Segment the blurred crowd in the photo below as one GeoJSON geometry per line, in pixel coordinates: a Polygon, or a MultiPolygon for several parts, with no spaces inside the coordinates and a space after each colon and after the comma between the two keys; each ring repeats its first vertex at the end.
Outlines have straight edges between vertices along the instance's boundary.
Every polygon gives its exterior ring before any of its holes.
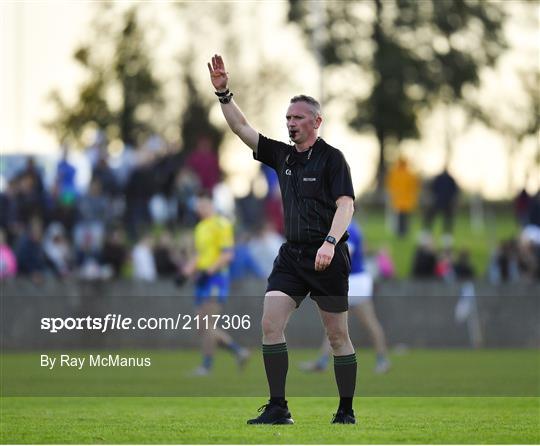
{"type": "Polygon", "coordinates": [[[257,197],[252,192],[246,197],[236,200],[222,179],[217,153],[209,138],[201,137],[189,155],[167,145],[158,137],[153,137],[137,150],[124,149],[123,159],[113,168],[104,140],[98,140],[85,151],[85,158],[91,168],[90,181],[84,190],[77,185],[77,169],[65,148],[55,167],[54,178],[47,187],[42,169],[33,157],[27,157],[23,167],[4,172],[5,185],[0,193],[0,278],[26,276],[38,283],[48,276],[60,278],[74,277],[85,280],[103,280],[121,277],[152,281],[160,277],[176,278],[187,258],[193,254],[192,231],[197,221],[194,203],[198,193],[203,190],[212,192],[219,211],[232,218],[238,231],[235,258],[231,273],[234,279],[251,275],[266,277],[283,231],[280,197],[277,191],[277,181],[267,172],[261,175],[268,179],[268,191],[265,196],[257,197]]]}
{"type": "MultiPolygon", "coordinates": [[[[231,274],[233,280],[249,277],[267,278],[276,254],[283,240],[283,219],[280,193],[276,175],[271,169],[261,166],[261,176],[266,182],[266,193],[256,195],[253,190],[245,197],[235,198],[223,180],[216,149],[209,138],[201,137],[193,150],[186,154],[166,144],[158,137],[153,137],[137,150],[124,149],[121,160],[113,166],[104,140],[99,139],[84,152],[91,171],[88,187],[80,188],[76,180],[78,171],[66,148],[54,169],[54,179],[46,184],[43,171],[34,158],[28,157],[22,167],[4,172],[5,184],[0,193],[0,279],[25,276],[38,283],[50,275],[60,279],[74,277],[84,280],[106,280],[114,278],[131,278],[153,282],[159,277],[174,279],[179,276],[183,265],[193,252],[192,231],[197,221],[194,203],[196,195],[203,190],[212,192],[217,210],[234,220],[236,245],[231,274]]],[[[423,229],[411,261],[410,276],[417,279],[436,278],[447,281],[483,278],[484,272],[475,271],[471,263],[469,249],[456,250],[451,242],[458,192],[457,184],[448,171],[444,171],[429,182],[427,190],[429,196],[423,210],[423,229]],[[440,216],[443,221],[443,249],[436,249],[431,232],[435,219],[440,216]]],[[[540,278],[540,195],[530,196],[523,190],[515,200],[516,217],[521,228],[518,237],[502,241],[494,250],[485,271],[491,283],[540,278]]],[[[390,206],[396,217],[395,236],[404,237],[410,230],[410,218],[419,203],[420,181],[402,157],[388,172],[386,185],[390,206]]],[[[365,252],[368,267],[375,279],[384,280],[396,277],[396,267],[388,246],[365,252]]]]}
{"type": "MultiPolygon", "coordinates": [[[[409,234],[411,216],[420,208],[422,226],[411,264],[411,277],[419,279],[438,278],[450,282],[455,280],[468,281],[480,275],[471,264],[469,249],[461,249],[456,252],[453,241],[454,221],[458,206],[459,188],[455,180],[446,168],[422,187],[420,180],[404,157],[400,157],[390,169],[386,179],[386,190],[389,204],[395,221],[394,230],[397,237],[403,238],[409,234]],[[442,220],[442,248],[436,249],[432,233],[435,221],[439,216],[442,220]]],[[[515,217],[519,229],[516,237],[501,240],[491,254],[486,270],[487,279],[494,284],[522,280],[540,280],[540,192],[530,196],[524,188],[514,200],[515,217]]]]}

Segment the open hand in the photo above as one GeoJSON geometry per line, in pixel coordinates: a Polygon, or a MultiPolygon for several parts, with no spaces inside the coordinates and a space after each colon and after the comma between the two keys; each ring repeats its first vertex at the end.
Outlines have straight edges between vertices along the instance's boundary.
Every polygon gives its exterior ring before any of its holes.
{"type": "Polygon", "coordinates": [[[216,54],[212,58],[211,63],[207,63],[210,74],[211,81],[214,87],[218,91],[223,91],[227,89],[228,79],[228,75],[225,69],[224,63],[222,57],[216,54]]]}

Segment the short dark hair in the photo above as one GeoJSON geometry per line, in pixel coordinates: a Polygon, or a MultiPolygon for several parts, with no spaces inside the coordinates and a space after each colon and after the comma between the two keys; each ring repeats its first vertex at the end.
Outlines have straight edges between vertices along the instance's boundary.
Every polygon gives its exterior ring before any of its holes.
{"type": "Polygon", "coordinates": [[[196,198],[199,199],[207,199],[212,201],[213,200],[213,196],[211,192],[206,189],[202,189],[196,193],[196,198]]]}
{"type": "Polygon", "coordinates": [[[314,98],[310,96],[302,94],[303,95],[297,95],[291,98],[290,103],[304,102],[311,106],[313,115],[316,118],[321,115],[321,106],[319,102],[314,98]]]}

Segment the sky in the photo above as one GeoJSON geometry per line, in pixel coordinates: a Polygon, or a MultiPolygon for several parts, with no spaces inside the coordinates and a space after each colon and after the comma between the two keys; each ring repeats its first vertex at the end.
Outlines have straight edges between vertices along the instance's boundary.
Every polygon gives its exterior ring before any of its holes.
{"type": "MultiPolygon", "coordinates": [[[[95,3],[79,1],[17,2],[3,1],[0,6],[1,43],[0,74],[1,78],[0,141],[2,153],[56,153],[59,145],[41,125],[53,112],[46,99],[51,90],[58,88],[66,99],[74,99],[77,85],[84,79],[84,74],[72,59],[73,50],[88,38],[90,23],[96,9],[95,3]]],[[[444,124],[450,120],[452,127],[451,134],[455,147],[450,166],[460,185],[470,193],[479,193],[490,199],[506,198],[524,184],[532,191],[540,186],[540,173],[537,168],[528,178],[526,173],[540,142],[537,136],[524,142],[512,162],[508,159],[505,139],[493,131],[480,126],[473,126],[464,131],[462,119],[458,111],[437,110],[422,121],[423,138],[419,141],[406,141],[401,148],[409,156],[415,169],[424,177],[430,177],[442,169],[445,157],[444,138],[448,131],[444,124]]],[[[283,117],[287,99],[298,92],[299,85],[308,94],[319,96],[319,78],[317,66],[300,41],[299,34],[291,27],[282,26],[286,3],[273,1],[261,1],[255,7],[253,1],[239,4],[239,13],[231,24],[243,30],[247,37],[237,60],[245,66],[250,63],[250,51],[257,51],[287,67],[294,67],[293,83],[283,88],[269,104],[267,116],[251,123],[261,132],[278,139],[287,139],[283,117]]],[[[513,119],[511,102],[522,100],[517,75],[519,70],[533,65],[540,70],[540,11],[537,7],[533,16],[516,0],[505,2],[512,18],[506,29],[511,48],[494,72],[481,73],[486,84],[481,93],[488,103],[513,119]]],[[[370,186],[377,160],[377,145],[373,136],[355,134],[345,127],[345,110],[338,104],[324,111],[323,137],[343,151],[351,167],[356,193],[363,193],[370,186]]],[[[165,30],[155,50],[162,76],[170,80],[174,75],[173,65],[167,62],[178,52],[178,43],[187,38],[170,12],[171,5],[163,2],[144,3],[150,21],[158,21],[165,30]]],[[[229,133],[223,148],[222,165],[230,175],[230,183],[237,195],[245,194],[249,185],[247,179],[256,176],[258,165],[252,161],[250,153],[229,133]]],[[[209,39],[196,45],[202,71],[206,70],[204,60],[220,49],[220,41],[209,39]]],[[[210,114],[214,122],[224,124],[217,106],[210,114]]],[[[229,66],[232,81],[242,73],[229,66]]],[[[241,91],[234,96],[242,104],[241,91]]],[[[123,1],[119,6],[128,7],[130,2],[123,1]]]]}

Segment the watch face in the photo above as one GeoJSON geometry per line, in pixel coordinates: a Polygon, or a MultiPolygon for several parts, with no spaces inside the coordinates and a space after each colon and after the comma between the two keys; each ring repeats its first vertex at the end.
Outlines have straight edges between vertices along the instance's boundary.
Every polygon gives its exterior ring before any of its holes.
{"type": "Polygon", "coordinates": [[[325,240],[329,242],[329,243],[336,244],[336,240],[335,238],[331,236],[327,236],[325,240]]]}

